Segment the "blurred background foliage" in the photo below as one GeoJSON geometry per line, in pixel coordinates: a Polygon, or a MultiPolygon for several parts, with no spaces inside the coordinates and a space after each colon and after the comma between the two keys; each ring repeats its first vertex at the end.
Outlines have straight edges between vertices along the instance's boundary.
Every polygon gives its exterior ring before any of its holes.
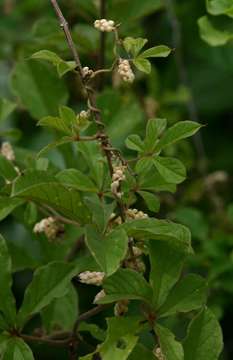
{"type": "MultiPolygon", "coordinates": [[[[107,0],[107,17],[122,24],[121,35],[148,38],[151,46],[162,43],[176,49],[168,59],[154,61],[151,76],[137,75],[137,80],[133,86],[120,86],[117,77],[105,78],[104,88],[98,98],[98,104],[102,111],[112,140],[129,158],[135,155],[124,147],[125,138],[131,133],[144,134],[146,121],[154,117],[167,118],[170,124],[183,120],[198,120],[205,125],[198,137],[167,149],[167,154],[179,156],[189,168],[189,177],[175,195],[163,193],[160,197],[161,207],[158,217],[166,217],[189,226],[192,232],[195,255],[187,265],[208,278],[210,289],[209,304],[220,319],[225,337],[225,348],[224,359],[233,359],[233,345],[231,339],[231,326],[233,319],[233,193],[232,189],[233,151],[233,55],[232,37],[233,31],[233,1],[214,0],[180,0],[175,3],[170,0],[107,0]]],[[[41,49],[53,50],[66,60],[72,60],[48,0],[0,0],[0,133],[1,139],[13,142],[18,159],[25,167],[29,164],[40,169],[74,167],[81,159],[73,156],[74,150],[69,144],[48,153],[49,165],[45,158],[36,163],[33,155],[54,138],[54,133],[37,127],[36,122],[45,115],[56,115],[60,104],[68,104],[78,112],[84,108],[78,80],[69,74],[60,79],[53,67],[46,63],[31,60],[30,56],[41,49]]],[[[77,230],[70,228],[65,242],[50,243],[44,238],[36,238],[31,231],[36,215],[32,204],[24,208],[18,207],[12,215],[1,223],[1,231],[7,240],[12,254],[15,273],[14,289],[20,304],[25,286],[30,279],[31,274],[28,270],[54,259],[62,259],[77,236],[77,230]]],[[[94,20],[99,17],[99,0],[60,0],[61,5],[71,26],[83,63],[93,69],[98,62],[99,35],[92,25],[94,20]]],[[[93,291],[81,285],[80,308],[85,310],[86,300],[93,297],[93,291]]],[[[106,66],[110,66],[112,59],[112,34],[107,37],[106,66]]],[[[50,359],[52,355],[43,346],[43,359],[50,359]]],[[[60,352],[55,358],[64,359],[65,355],[60,352]]],[[[0,218],[5,217],[0,211],[0,218]]]]}

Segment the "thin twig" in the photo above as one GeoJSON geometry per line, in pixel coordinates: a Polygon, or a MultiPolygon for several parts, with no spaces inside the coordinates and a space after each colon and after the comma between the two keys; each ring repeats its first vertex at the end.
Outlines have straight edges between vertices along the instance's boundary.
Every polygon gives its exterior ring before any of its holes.
{"type": "Polygon", "coordinates": [[[84,321],[85,321],[94,316],[105,310],[105,309],[109,307],[109,304],[105,305],[99,305],[88,311],[80,315],[76,321],[73,328],[73,335],[76,336],[78,331],[78,328],[81,322],[84,321]]]}
{"type": "MultiPolygon", "coordinates": [[[[172,31],[172,38],[173,46],[175,49],[175,59],[180,79],[184,86],[189,89],[190,98],[187,102],[187,108],[189,115],[191,121],[199,122],[199,116],[198,111],[192,91],[189,82],[187,70],[184,59],[183,55],[182,44],[182,35],[181,26],[175,11],[174,0],[165,0],[166,7],[169,20],[171,25],[172,31]]],[[[202,174],[205,175],[207,171],[207,159],[204,145],[202,137],[200,133],[197,133],[193,138],[194,143],[199,159],[200,159],[199,168],[202,174]]]]}
{"type": "Polygon", "coordinates": [[[47,344],[53,346],[63,347],[68,345],[70,341],[71,337],[69,336],[68,338],[61,340],[52,339],[48,337],[41,337],[29,335],[24,334],[20,334],[20,337],[27,342],[34,342],[47,344]]]}

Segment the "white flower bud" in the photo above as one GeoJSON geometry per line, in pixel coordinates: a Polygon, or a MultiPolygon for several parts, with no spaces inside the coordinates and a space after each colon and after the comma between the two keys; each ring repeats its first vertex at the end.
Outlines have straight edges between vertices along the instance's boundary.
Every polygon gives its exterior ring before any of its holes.
{"type": "Polygon", "coordinates": [[[165,356],[164,356],[160,347],[158,347],[154,349],[153,352],[153,353],[158,360],[166,360],[165,356]]]}
{"type": "Polygon", "coordinates": [[[119,62],[118,68],[118,72],[122,78],[123,80],[123,81],[132,83],[134,81],[135,77],[135,76],[131,68],[129,61],[125,59],[126,60],[120,59],[119,62]]]}
{"type": "Polygon", "coordinates": [[[89,119],[90,115],[90,111],[88,109],[87,111],[83,110],[78,114],[78,117],[84,120],[85,120],[89,119]]]}
{"type": "Polygon", "coordinates": [[[63,226],[61,226],[57,223],[56,219],[52,217],[48,217],[41,220],[39,223],[35,224],[34,229],[33,227],[33,232],[37,234],[40,233],[45,233],[45,234],[49,240],[51,240],[55,239],[61,230],[63,230],[63,226]]]}
{"type": "Polygon", "coordinates": [[[128,308],[129,300],[122,300],[118,302],[117,302],[114,307],[114,315],[118,317],[121,316],[125,315],[128,311],[128,308]]]}
{"type": "Polygon", "coordinates": [[[94,27],[99,30],[103,32],[110,32],[114,31],[115,25],[114,21],[110,20],[109,21],[105,19],[99,19],[101,20],[96,20],[94,23],[94,27]]]}
{"type": "Polygon", "coordinates": [[[101,291],[97,293],[94,299],[93,303],[95,304],[99,301],[106,296],[106,294],[104,290],[101,290],[101,291]]]}
{"type": "Polygon", "coordinates": [[[14,161],[15,159],[15,155],[12,147],[10,143],[8,142],[3,142],[0,150],[1,153],[6,159],[10,161],[14,161]]]}
{"type": "Polygon", "coordinates": [[[86,271],[79,274],[79,280],[81,283],[93,285],[100,286],[102,283],[105,276],[105,273],[101,272],[96,272],[86,271]]]}

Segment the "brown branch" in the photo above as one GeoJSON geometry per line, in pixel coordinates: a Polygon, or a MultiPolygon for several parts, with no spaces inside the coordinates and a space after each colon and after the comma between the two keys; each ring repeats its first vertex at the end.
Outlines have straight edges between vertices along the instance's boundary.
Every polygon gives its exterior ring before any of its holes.
{"type": "Polygon", "coordinates": [[[111,305],[108,304],[106,305],[99,305],[88,311],[80,315],[76,321],[73,328],[73,334],[75,338],[77,335],[79,324],[83,321],[85,321],[94,316],[98,314],[103,311],[111,305]]]}

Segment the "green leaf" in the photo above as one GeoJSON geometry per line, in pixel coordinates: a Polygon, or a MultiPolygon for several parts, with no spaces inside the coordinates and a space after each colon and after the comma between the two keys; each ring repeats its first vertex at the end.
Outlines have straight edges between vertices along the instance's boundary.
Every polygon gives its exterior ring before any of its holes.
{"type": "Polygon", "coordinates": [[[149,251],[151,267],[150,278],[150,282],[152,286],[154,294],[154,303],[158,309],[164,302],[171,289],[178,280],[180,276],[183,264],[186,257],[185,253],[182,249],[178,251],[173,245],[165,242],[159,241],[155,241],[157,242],[151,240],[149,243],[149,251]]]}
{"type": "Polygon", "coordinates": [[[70,137],[64,137],[51,143],[47,145],[43,148],[41,149],[37,155],[37,158],[39,158],[41,157],[51,150],[63,145],[66,144],[73,142],[73,139],[70,137]]]}
{"type": "Polygon", "coordinates": [[[147,124],[146,131],[145,143],[146,151],[149,152],[153,152],[156,146],[156,141],[157,139],[162,133],[165,129],[167,124],[167,120],[165,119],[161,119],[157,118],[155,119],[150,119],[147,124]]]}
{"type": "Polygon", "coordinates": [[[142,197],[146,204],[149,210],[153,212],[158,212],[160,208],[160,204],[159,200],[157,196],[149,192],[143,191],[138,191],[138,194],[142,197]]]}
{"type": "Polygon", "coordinates": [[[98,192],[98,190],[94,183],[92,181],[88,176],[84,174],[80,171],[76,169],[68,169],[62,171],[56,175],[56,177],[59,181],[60,182],[65,185],[81,191],[94,192],[98,192]]]}
{"type": "Polygon", "coordinates": [[[206,282],[203,278],[198,275],[193,274],[189,274],[178,282],[175,286],[170,292],[165,302],[159,310],[159,314],[163,317],[172,315],[178,312],[187,312],[198,309],[204,305],[206,301],[207,293],[207,289],[206,282]]]}
{"type": "Polygon", "coordinates": [[[135,346],[135,347],[131,354],[130,355],[128,359],[131,360],[155,360],[155,357],[152,351],[148,349],[143,345],[139,343],[135,346]]]}
{"type": "Polygon", "coordinates": [[[79,332],[88,332],[92,335],[91,336],[100,341],[104,341],[106,337],[105,331],[95,324],[83,322],[79,325],[79,332]]]}
{"type": "Polygon", "coordinates": [[[173,144],[178,141],[182,139],[184,139],[193,135],[202,127],[202,125],[196,122],[188,121],[182,121],[177,123],[173,126],[169,128],[159,142],[156,147],[156,150],[159,151],[165,147],[173,144]]]}
{"type": "Polygon", "coordinates": [[[19,206],[23,204],[24,202],[23,200],[15,198],[12,199],[12,198],[0,196],[0,221],[1,221],[6,218],[9,214],[11,214],[14,209],[19,206]]]}
{"type": "Polygon", "coordinates": [[[92,223],[94,223],[97,227],[99,231],[100,232],[104,233],[105,232],[111,215],[115,206],[115,202],[109,203],[105,203],[105,201],[101,199],[100,201],[99,197],[96,194],[92,194],[94,195],[92,196],[85,197],[84,201],[87,207],[90,211],[92,214],[92,223]]]}
{"type": "Polygon", "coordinates": [[[35,53],[30,57],[34,59],[45,60],[50,62],[55,66],[56,66],[58,74],[61,77],[68,72],[74,70],[77,66],[75,62],[73,61],[65,61],[59,57],[56,53],[46,50],[42,50],[35,53]]]}
{"type": "Polygon", "coordinates": [[[68,94],[65,84],[62,80],[58,78],[55,72],[45,64],[33,61],[29,61],[25,62],[21,62],[17,63],[13,71],[11,81],[12,88],[16,96],[20,98],[23,104],[34,118],[38,119],[50,115],[57,115],[58,106],[67,102],[68,94]]]}
{"type": "Polygon", "coordinates": [[[47,116],[47,117],[42,118],[38,123],[39,126],[48,127],[59,131],[66,134],[67,135],[73,135],[71,127],[70,129],[70,124],[66,121],[65,120],[58,117],[47,116]]]}
{"type": "Polygon", "coordinates": [[[163,354],[166,360],[183,360],[184,358],[184,351],[181,343],[180,343],[176,340],[174,335],[171,331],[164,327],[156,323],[155,330],[159,340],[159,344],[163,354]]]}
{"type": "Polygon", "coordinates": [[[96,261],[100,266],[103,272],[105,272],[108,277],[115,272],[119,267],[122,261],[125,257],[127,252],[128,246],[128,238],[124,230],[119,230],[117,229],[112,231],[105,236],[97,232],[94,227],[88,226],[86,230],[86,242],[89,249],[96,261]]]}
{"type": "Polygon", "coordinates": [[[160,174],[167,182],[175,184],[178,184],[184,181],[186,177],[186,170],[184,166],[180,160],[174,158],[168,157],[162,157],[156,156],[153,158],[153,162],[156,168],[160,174]]]}
{"type": "Polygon", "coordinates": [[[159,45],[149,49],[140,54],[140,57],[148,58],[151,57],[166,57],[171,53],[171,49],[168,47],[163,45],[159,45]]]}
{"type": "MultiPolygon", "coordinates": [[[[32,225],[36,223],[37,217],[38,214],[36,205],[32,202],[29,202],[26,207],[26,208],[24,212],[24,220],[26,224],[32,225]]],[[[11,199],[14,200],[16,199],[11,199]]]]}
{"type": "Polygon", "coordinates": [[[206,0],[207,11],[212,15],[221,15],[223,14],[233,17],[233,4],[232,0],[206,0]]]}
{"type": "Polygon", "coordinates": [[[7,180],[11,181],[15,179],[18,175],[17,171],[16,171],[12,162],[8,160],[2,155],[0,153],[0,172],[3,177],[7,180]]]}
{"type": "Polygon", "coordinates": [[[151,303],[152,297],[152,290],[142,275],[135,271],[128,269],[119,269],[116,273],[106,279],[103,284],[103,287],[107,295],[98,302],[104,304],[109,303],[125,299],[132,299],[141,300],[146,302],[151,303]]]}
{"type": "Polygon", "coordinates": [[[117,317],[107,319],[108,327],[106,341],[105,339],[104,343],[98,346],[96,352],[80,358],[80,360],[90,360],[94,358],[94,354],[97,353],[101,356],[101,359],[106,360],[126,360],[134,348],[139,337],[134,334],[138,332],[140,326],[138,317],[127,317],[123,318],[117,317]]]}
{"type": "Polygon", "coordinates": [[[46,171],[42,171],[28,170],[14,182],[12,192],[12,196],[30,200],[36,202],[40,204],[45,204],[51,207],[55,210],[69,218],[74,220],[87,222],[89,219],[89,213],[87,209],[82,202],[79,193],[74,190],[72,191],[64,186],[54,177],[49,175],[46,171]]]}
{"type": "Polygon", "coordinates": [[[209,309],[205,308],[192,320],[190,324],[188,329],[188,333],[183,345],[184,347],[184,360],[217,360],[222,350],[223,346],[222,334],[220,326],[215,316],[209,309]]]}
{"type": "Polygon", "coordinates": [[[148,74],[151,72],[151,66],[150,62],[146,59],[140,56],[136,58],[133,60],[133,64],[137,67],[136,68],[142,72],[144,72],[148,74]]]}
{"type": "Polygon", "coordinates": [[[0,309],[3,313],[3,316],[7,324],[14,326],[15,322],[16,311],[15,300],[11,290],[12,284],[12,279],[11,275],[12,271],[12,267],[11,258],[4,238],[0,234],[0,285],[1,283],[0,292],[0,309]]]}
{"type": "Polygon", "coordinates": [[[129,237],[133,237],[139,240],[157,240],[167,242],[172,245],[180,251],[188,253],[192,253],[191,242],[191,236],[190,232],[188,228],[182,225],[174,223],[170,221],[161,220],[149,218],[150,219],[135,220],[122,224],[117,228],[123,228],[127,233],[129,237]]]}
{"type": "Polygon", "coordinates": [[[123,41],[123,44],[127,52],[131,52],[134,58],[135,57],[139,54],[140,51],[148,41],[147,39],[139,38],[126,37],[123,41]]]}
{"type": "Polygon", "coordinates": [[[127,147],[128,148],[132,150],[139,151],[137,152],[142,152],[144,148],[144,144],[139,135],[133,134],[131,135],[129,135],[125,142],[125,143],[127,147]]]}
{"type": "Polygon", "coordinates": [[[54,299],[62,297],[66,295],[71,280],[77,273],[77,269],[73,266],[75,265],[62,262],[53,262],[41,267],[37,269],[34,273],[33,279],[27,288],[25,292],[23,303],[19,311],[18,316],[18,325],[22,327],[27,321],[30,318],[35,314],[40,312],[43,308],[50,304],[54,299]]]}
{"type": "Polygon", "coordinates": [[[16,106],[16,104],[8,100],[9,99],[0,98],[0,122],[1,122],[7,118],[14,110],[16,106]]]}
{"type": "Polygon", "coordinates": [[[59,329],[62,330],[72,330],[74,323],[78,316],[78,301],[77,292],[71,283],[67,287],[67,292],[64,296],[54,300],[46,307],[42,310],[41,314],[42,318],[42,322],[47,332],[50,333],[59,329]]]}
{"type": "MultiPolygon", "coordinates": [[[[145,161],[145,165],[149,166],[149,163],[152,164],[152,167],[149,167],[149,171],[144,165],[144,170],[140,163],[140,165],[139,169],[140,169],[138,180],[138,184],[140,189],[143,190],[155,192],[168,191],[174,193],[176,190],[176,185],[168,182],[160,175],[153,165],[153,161],[151,161],[151,157],[146,157],[142,159],[141,158],[142,164],[144,159],[145,161]]],[[[138,170],[138,166],[136,166],[137,172],[138,170]]]]}
{"type": "Polygon", "coordinates": [[[11,337],[7,343],[7,347],[3,355],[2,360],[34,360],[33,354],[31,350],[28,346],[22,339],[15,337],[11,337]]]}
{"type": "Polygon", "coordinates": [[[198,24],[201,38],[210,45],[213,46],[222,46],[226,44],[233,39],[233,33],[228,31],[229,30],[220,30],[214,27],[214,26],[207,16],[203,16],[198,20],[198,24]]]}

